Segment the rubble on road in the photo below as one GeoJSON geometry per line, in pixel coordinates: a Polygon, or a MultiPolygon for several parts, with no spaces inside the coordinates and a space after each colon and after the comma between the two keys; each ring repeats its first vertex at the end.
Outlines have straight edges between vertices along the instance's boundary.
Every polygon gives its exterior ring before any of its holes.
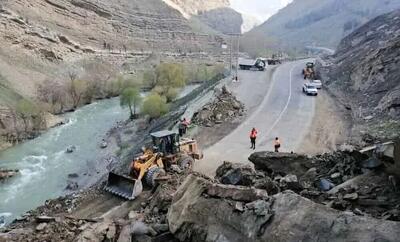
{"type": "Polygon", "coordinates": [[[243,116],[245,111],[244,106],[232,93],[227,90],[226,85],[219,91],[217,91],[215,99],[211,102],[202,107],[202,109],[195,113],[192,118],[192,122],[198,125],[209,127],[211,127],[217,124],[225,123],[231,121],[237,117],[243,116]]]}
{"type": "Polygon", "coordinates": [[[168,242],[187,241],[191,242],[210,241],[316,241],[341,241],[345,240],[358,241],[397,241],[400,228],[400,204],[400,190],[393,181],[392,176],[385,173],[384,165],[366,167],[364,162],[370,158],[352,150],[347,150],[311,157],[290,153],[257,152],[251,155],[250,159],[254,164],[255,169],[249,164],[238,164],[225,161],[218,169],[214,179],[195,173],[190,173],[177,169],[171,169],[167,172],[170,179],[161,181],[157,188],[144,192],[135,201],[127,201],[106,211],[102,216],[79,218],[74,216],[74,211],[85,203],[106,195],[95,189],[87,192],[72,194],[62,198],[46,201],[45,205],[19,218],[6,228],[0,231],[0,241],[63,241],[96,242],[109,241],[168,242]],[[84,200],[91,196],[92,200],[84,200]]]}
{"type": "Polygon", "coordinates": [[[4,169],[0,169],[0,181],[2,181],[10,178],[13,177],[19,173],[19,170],[14,170],[4,169]]]}

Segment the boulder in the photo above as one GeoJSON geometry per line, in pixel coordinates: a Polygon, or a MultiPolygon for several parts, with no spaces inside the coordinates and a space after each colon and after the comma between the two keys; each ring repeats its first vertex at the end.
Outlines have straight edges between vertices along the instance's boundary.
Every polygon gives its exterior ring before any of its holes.
{"type": "Polygon", "coordinates": [[[239,185],[241,185],[248,186],[253,185],[257,175],[256,171],[249,165],[247,164],[237,163],[233,163],[225,161],[224,162],[221,166],[219,166],[216,172],[216,177],[214,177],[224,184],[239,185]]]}
{"type": "Polygon", "coordinates": [[[67,181],[67,185],[65,189],[67,190],[74,191],[78,190],[79,188],[79,186],[77,182],[73,181],[67,181]]]}
{"type": "Polygon", "coordinates": [[[262,202],[250,205],[241,212],[236,210],[235,205],[227,199],[223,199],[211,197],[206,197],[202,195],[212,183],[212,182],[195,175],[189,175],[184,182],[179,188],[174,198],[173,203],[168,213],[168,222],[171,233],[181,241],[193,241],[197,242],[210,241],[227,241],[234,242],[253,241],[271,218],[273,216],[267,216],[264,214],[267,204],[262,202]]]}
{"type": "Polygon", "coordinates": [[[66,149],[66,153],[72,153],[76,151],[76,146],[71,146],[66,149]]]}
{"type": "Polygon", "coordinates": [[[10,170],[0,169],[0,181],[3,180],[13,177],[19,173],[19,170],[10,170]]]}
{"type": "Polygon", "coordinates": [[[207,188],[206,193],[211,196],[213,197],[226,198],[237,201],[253,201],[259,199],[263,199],[268,198],[268,195],[267,191],[250,187],[239,186],[219,184],[211,184],[207,186],[207,188]]]}
{"type": "Polygon", "coordinates": [[[312,166],[312,160],[303,155],[291,153],[264,152],[257,152],[250,155],[249,159],[254,165],[256,170],[261,170],[270,173],[285,175],[289,174],[293,174],[299,177],[308,171],[312,166]]]}
{"type": "Polygon", "coordinates": [[[259,241],[355,241],[397,241],[400,228],[400,223],[375,219],[368,217],[361,217],[338,211],[313,202],[292,192],[284,192],[274,196],[275,200],[272,208],[274,211],[274,216],[272,220],[266,227],[264,234],[260,236],[259,241]]]}
{"type": "Polygon", "coordinates": [[[397,241],[400,228],[400,223],[375,219],[370,217],[362,217],[352,214],[335,210],[302,197],[290,191],[286,191],[265,199],[257,199],[243,206],[229,200],[206,196],[202,195],[212,182],[195,175],[190,175],[179,188],[168,213],[168,220],[170,231],[181,241],[195,242],[206,241],[227,241],[234,242],[251,241],[255,242],[268,241],[274,242],[287,241],[389,241],[397,241]]]}

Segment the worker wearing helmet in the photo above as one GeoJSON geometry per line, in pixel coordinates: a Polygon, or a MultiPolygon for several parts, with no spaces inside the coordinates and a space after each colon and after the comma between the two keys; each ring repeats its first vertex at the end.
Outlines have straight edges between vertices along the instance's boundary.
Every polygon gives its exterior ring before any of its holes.
{"type": "Polygon", "coordinates": [[[276,137],[274,141],[274,144],[275,152],[279,152],[279,148],[281,147],[281,143],[278,137],[276,137]]]}
{"type": "Polygon", "coordinates": [[[254,127],[251,131],[250,136],[251,145],[251,149],[255,150],[256,142],[257,135],[257,131],[254,127]]]}

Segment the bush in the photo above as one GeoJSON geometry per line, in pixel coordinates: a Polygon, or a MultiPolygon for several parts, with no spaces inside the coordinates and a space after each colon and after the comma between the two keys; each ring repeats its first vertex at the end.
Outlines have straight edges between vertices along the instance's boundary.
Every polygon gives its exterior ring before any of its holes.
{"type": "Polygon", "coordinates": [[[151,117],[149,118],[158,118],[165,114],[169,111],[169,107],[166,101],[166,98],[161,97],[160,95],[156,93],[151,93],[145,100],[142,107],[142,113],[151,117]]]}

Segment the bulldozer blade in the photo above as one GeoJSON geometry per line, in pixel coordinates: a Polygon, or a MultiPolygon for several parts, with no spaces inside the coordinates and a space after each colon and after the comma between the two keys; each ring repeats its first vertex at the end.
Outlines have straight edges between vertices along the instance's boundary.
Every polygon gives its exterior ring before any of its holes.
{"type": "Polygon", "coordinates": [[[133,178],[127,176],[121,175],[111,172],[110,171],[108,178],[107,184],[104,189],[105,190],[111,193],[126,199],[129,200],[134,200],[143,190],[142,182],[139,180],[131,179],[133,178]]]}

